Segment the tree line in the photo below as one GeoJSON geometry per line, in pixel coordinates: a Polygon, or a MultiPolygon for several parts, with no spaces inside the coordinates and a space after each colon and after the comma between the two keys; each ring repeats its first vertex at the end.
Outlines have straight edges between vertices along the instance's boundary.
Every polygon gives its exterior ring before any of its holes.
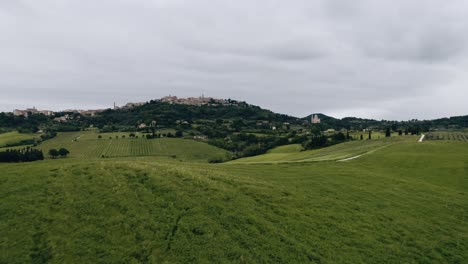
{"type": "Polygon", "coordinates": [[[28,147],[28,148],[23,149],[19,150],[11,150],[11,149],[4,151],[0,152],[0,162],[30,162],[44,159],[44,155],[42,151],[28,147]]]}

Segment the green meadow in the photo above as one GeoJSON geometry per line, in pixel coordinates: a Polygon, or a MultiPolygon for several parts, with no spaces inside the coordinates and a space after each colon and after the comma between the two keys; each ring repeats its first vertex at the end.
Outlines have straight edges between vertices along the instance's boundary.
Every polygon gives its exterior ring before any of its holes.
{"type": "Polygon", "coordinates": [[[280,163],[303,162],[312,162],[334,160],[339,160],[372,153],[376,151],[387,147],[394,144],[403,143],[407,143],[417,141],[418,137],[414,136],[402,136],[400,137],[384,138],[377,140],[372,140],[352,141],[339,144],[324,148],[313,150],[302,151],[302,147],[298,144],[288,145],[275,148],[265,154],[236,160],[235,160],[230,163],[280,163]]]}
{"type": "Polygon", "coordinates": [[[62,134],[38,146],[44,148],[64,146],[70,149],[72,158],[17,164],[0,164],[0,263],[465,263],[468,258],[468,142],[438,140],[416,143],[417,136],[344,143],[320,150],[302,151],[298,145],[282,146],[263,155],[222,164],[206,164],[211,155],[226,155],[224,151],[200,142],[180,139],[104,139],[82,136],[79,132],[62,134]],[[358,158],[341,162],[336,160],[362,155],[358,158]],[[114,158],[101,158],[102,154],[114,158]]]}
{"type": "Polygon", "coordinates": [[[12,132],[2,133],[0,135],[0,148],[6,147],[7,145],[14,144],[18,143],[22,141],[38,139],[40,135],[41,134],[33,134],[29,133],[23,134],[25,133],[19,133],[16,131],[12,132]]]}

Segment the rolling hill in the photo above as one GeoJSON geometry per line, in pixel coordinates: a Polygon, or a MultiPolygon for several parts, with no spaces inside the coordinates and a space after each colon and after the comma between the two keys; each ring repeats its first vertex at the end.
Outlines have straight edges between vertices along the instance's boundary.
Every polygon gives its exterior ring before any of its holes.
{"type": "Polygon", "coordinates": [[[403,137],[397,137],[368,140],[347,142],[324,148],[319,149],[302,151],[302,147],[298,144],[282,146],[273,149],[262,155],[238,159],[230,162],[231,163],[280,163],[303,162],[334,161],[374,152],[395,144],[407,142],[416,142],[418,137],[412,136],[405,136],[403,137]]]}
{"type": "Polygon", "coordinates": [[[207,144],[188,139],[171,138],[149,139],[144,138],[141,134],[139,138],[130,138],[128,133],[98,133],[91,131],[82,131],[78,132],[67,132],[59,133],[55,138],[48,140],[37,146],[38,149],[42,149],[46,153],[53,148],[58,149],[63,147],[69,149],[71,158],[100,158],[123,157],[133,157],[150,156],[171,158],[181,160],[202,161],[206,162],[210,159],[219,158],[229,159],[231,155],[229,152],[207,144]],[[97,138],[100,134],[101,138],[97,138]],[[126,138],[121,137],[126,135],[126,138]]]}
{"type": "MultiPolygon", "coordinates": [[[[328,153],[313,152],[300,154],[296,146],[288,146],[270,151],[263,159],[296,160],[290,156],[302,155],[299,161],[334,156],[329,161],[267,164],[208,164],[180,162],[155,158],[74,159],[50,160],[21,164],[0,164],[0,194],[0,263],[117,263],[209,263],[214,262],[241,263],[463,263],[468,257],[467,193],[468,143],[453,141],[431,141],[419,143],[402,140],[388,145],[384,149],[348,162],[334,162],[335,157],[354,155],[355,141],[328,148],[328,153]],[[274,154],[285,155],[279,159],[274,154]]],[[[376,147],[386,143],[383,139],[370,142],[355,142],[376,147]]],[[[63,140],[80,151],[80,141],[74,143],[62,136],[63,140]]],[[[96,144],[97,140],[90,141],[89,145],[96,144]]]]}
{"type": "Polygon", "coordinates": [[[0,148],[3,148],[9,146],[22,145],[23,143],[27,143],[31,144],[34,140],[40,138],[40,134],[26,133],[19,133],[16,131],[12,131],[14,132],[9,132],[0,134],[0,148]]]}

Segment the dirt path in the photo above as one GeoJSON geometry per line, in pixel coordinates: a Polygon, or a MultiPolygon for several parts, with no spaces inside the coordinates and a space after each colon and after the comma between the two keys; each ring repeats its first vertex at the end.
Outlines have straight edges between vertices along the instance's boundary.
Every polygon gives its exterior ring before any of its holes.
{"type": "Polygon", "coordinates": [[[336,160],[336,162],[343,162],[348,161],[359,158],[360,157],[364,155],[372,153],[387,147],[391,145],[391,144],[387,145],[386,145],[364,153],[358,155],[343,159],[339,160],[336,160]]]}
{"type": "Polygon", "coordinates": [[[425,137],[425,136],[423,133],[418,141],[419,142],[423,142],[425,137]]]}
{"type": "Polygon", "coordinates": [[[362,156],[363,154],[355,156],[352,157],[339,160],[336,161],[339,162],[340,162],[352,160],[358,158],[362,156]]]}

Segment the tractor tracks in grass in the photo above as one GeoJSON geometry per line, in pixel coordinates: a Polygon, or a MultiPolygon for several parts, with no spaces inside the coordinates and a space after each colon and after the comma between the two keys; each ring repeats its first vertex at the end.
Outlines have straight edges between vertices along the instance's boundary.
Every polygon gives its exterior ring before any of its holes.
{"type": "Polygon", "coordinates": [[[352,157],[339,160],[336,161],[338,162],[342,162],[351,160],[356,159],[362,156],[363,155],[365,154],[359,154],[361,155],[354,156],[352,157]]]}
{"type": "Polygon", "coordinates": [[[353,160],[361,157],[365,155],[373,153],[387,147],[392,145],[393,144],[390,144],[374,149],[373,150],[362,153],[361,154],[346,158],[338,160],[335,161],[337,162],[344,162],[353,160]]]}
{"type": "Polygon", "coordinates": [[[189,208],[184,208],[177,218],[171,230],[166,234],[165,239],[167,242],[166,251],[167,251],[171,250],[172,242],[176,234],[178,229],[179,229],[179,225],[180,221],[185,214],[191,209],[189,208]]]}

